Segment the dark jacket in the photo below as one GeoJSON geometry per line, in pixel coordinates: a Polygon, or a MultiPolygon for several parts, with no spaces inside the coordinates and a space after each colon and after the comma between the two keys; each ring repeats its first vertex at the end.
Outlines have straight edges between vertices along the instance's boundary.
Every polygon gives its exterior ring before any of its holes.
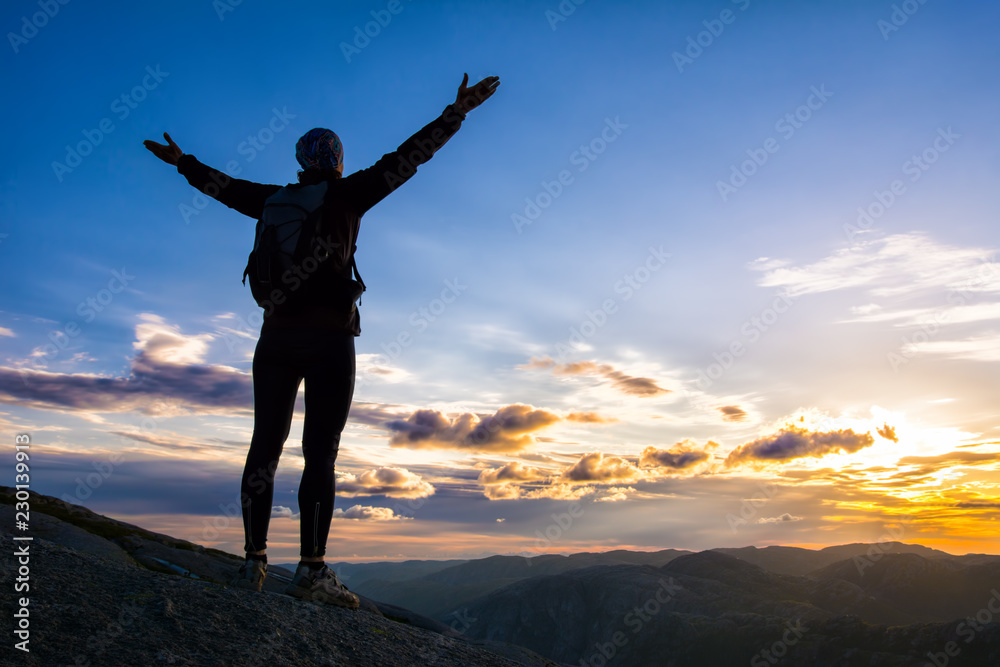
{"type": "MultiPolygon", "coordinates": [[[[346,255],[336,258],[339,267],[350,267],[350,253],[357,240],[361,216],[412,176],[419,165],[425,162],[458,131],[466,115],[454,105],[449,105],[438,118],[428,124],[404,142],[393,152],[386,154],[372,166],[344,177],[329,179],[323,215],[327,230],[331,232],[334,242],[346,255]]],[[[193,186],[229,207],[254,219],[262,217],[265,201],[283,187],[278,185],[260,184],[231,177],[201,163],[193,155],[183,154],[177,164],[178,171],[193,186]]],[[[334,308],[331,303],[318,299],[305,312],[291,315],[265,311],[262,328],[318,327],[360,334],[359,317],[356,306],[348,315],[334,308]]]]}

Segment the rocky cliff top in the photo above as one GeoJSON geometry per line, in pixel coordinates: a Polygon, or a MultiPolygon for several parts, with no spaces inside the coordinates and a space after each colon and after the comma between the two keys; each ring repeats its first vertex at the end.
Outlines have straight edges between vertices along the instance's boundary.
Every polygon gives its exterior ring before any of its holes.
{"type": "Polygon", "coordinates": [[[28,545],[28,591],[2,595],[0,607],[5,618],[11,619],[21,596],[29,598],[29,653],[23,653],[8,644],[0,655],[0,664],[52,666],[61,665],[240,665],[331,665],[372,666],[502,667],[558,665],[519,647],[467,639],[453,629],[403,609],[364,599],[362,609],[354,611],[300,601],[280,593],[289,571],[275,567],[269,575],[266,590],[259,593],[225,586],[241,562],[240,558],[120,522],[50,497],[32,493],[29,530],[16,536],[32,535],[33,541],[14,541],[13,490],[0,487],[0,530],[7,554],[2,561],[2,580],[12,586],[20,566],[12,554],[19,546],[28,545]]]}

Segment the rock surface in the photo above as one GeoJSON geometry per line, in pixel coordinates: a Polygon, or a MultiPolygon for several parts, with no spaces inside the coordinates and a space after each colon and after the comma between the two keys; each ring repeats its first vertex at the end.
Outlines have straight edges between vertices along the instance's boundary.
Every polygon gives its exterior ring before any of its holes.
{"type": "MultiPolygon", "coordinates": [[[[520,647],[466,639],[446,626],[400,608],[365,600],[361,610],[353,611],[296,600],[276,591],[284,588],[279,577],[268,576],[267,590],[257,593],[224,585],[240,565],[241,559],[98,515],[83,508],[32,493],[30,531],[29,549],[30,591],[16,594],[30,598],[30,652],[24,653],[8,644],[0,654],[0,665],[75,665],[308,666],[315,665],[468,667],[559,666],[520,647]]],[[[0,488],[0,535],[7,547],[0,574],[4,582],[14,582],[17,565],[13,557],[11,489],[0,488]]],[[[3,594],[0,613],[10,620],[16,608],[15,595],[3,594]]]]}

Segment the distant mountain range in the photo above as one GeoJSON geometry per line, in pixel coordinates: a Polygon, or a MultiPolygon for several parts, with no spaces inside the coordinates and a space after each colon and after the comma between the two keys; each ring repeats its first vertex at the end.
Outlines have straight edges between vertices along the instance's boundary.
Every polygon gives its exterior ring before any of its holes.
{"type": "MultiPolygon", "coordinates": [[[[0,655],[0,664],[370,665],[374,667],[436,666],[711,667],[784,665],[810,667],[1000,667],[1000,556],[951,554],[901,542],[844,545],[818,550],[783,547],[644,552],[617,551],[533,557],[497,556],[471,560],[331,564],[351,589],[363,596],[360,611],[318,607],[280,594],[291,573],[273,564],[262,594],[226,587],[242,558],[152,532],[34,492],[30,494],[31,653],[11,662],[12,648],[0,655]]],[[[13,545],[14,489],[0,486],[0,533],[13,545]]],[[[14,558],[0,559],[0,578],[13,583],[14,558]]],[[[0,597],[0,613],[14,617],[16,595],[0,597]]]]}
{"type": "Polygon", "coordinates": [[[355,591],[426,615],[474,637],[519,645],[556,661],[574,665],[753,665],[878,665],[882,666],[963,665],[1000,666],[1000,556],[980,555],[955,556],[918,545],[891,542],[876,544],[850,544],[815,550],[788,547],[717,549],[695,553],[682,551],[581,553],[570,556],[498,556],[468,561],[410,561],[401,563],[335,564],[335,568],[355,591]]]}

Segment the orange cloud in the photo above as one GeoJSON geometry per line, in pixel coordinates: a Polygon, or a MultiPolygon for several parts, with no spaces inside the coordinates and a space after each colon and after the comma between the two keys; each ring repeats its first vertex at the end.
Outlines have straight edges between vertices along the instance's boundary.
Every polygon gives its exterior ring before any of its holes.
{"type": "Polygon", "coordinates": [[[636,491],[633,487],[612,487],[607,490],[607,494],[601,497],[595,499],[595,502],[618,502],[627,500],[627,493],[636,491]]]}
{"type": "Polygon", "coordinates": [[[494,415],[483,418],[472,413],[464,413],[452,419],[435,410],[425,409],[416,411],[404,420],[392,420],[384,424],[392,433],[389,445],[417,448],[438,448],[496,452],[517,452],[534,444],[535,438],[530,434],[562,419],[557,414],[527,405],[515,404],[499,409],[494,415]]]}
{"type": "Polygon", "coordinates": [[[455,417],[450,417],[436,410],[428,409],[417,410],[403,420],[399,418],[382,421],[379,425],[392,432],[390,445],[417,448],[438,448],[499,453],[510,453],[519,452],[536,443],[535,432],[560,421],[568,421],[582,423],[609,423],[617,420],[592,412],[572,412],[564,416],[545,410],[522,404],[514,404],[499,409],[493,415],[461,414],[455,417]]]}
{"type": "Polygon", "coordinates": [[[369,495],[383,495],[396,498],[420,498],[427,497],[433,494],[435,490],[431,484],[422,481],[421,477],[404,469],[389,467],[383,467],[376,469],[368,470],[357,476],[347,473],[338,476],[336,482],[336,488],[338,495],[348,496],[369,495]]]}
{"type": "Polygon", "coordinates": [[[558,365],[551,357],[532,357],[527,364],[519,367],[527,369],[551,369],[555,375],[593,375],[602,376],[610,380],[613,387],[626,394],[643,397],[647,397],[670,392],[669,390],[659,387],[655,381],[649,378],[631,376],[624,373],[607,364],[601,364],[591,361],[572,362],[558,365]]]}
{"type": "Polygon", "coordinates": [[[541,488],[532,490],[524,493],[522,497],[529,499],[574,500],[578,500],[588,495],[592,494],[597,490],[593,487],[570,484],[553,484],[541,488]]]}
{"type": "Polygon", "coordinates": [[[541,469],[532,467],[526,467],[515,461],[499,468],[482,470],[477,481],[484,485],[490,485],[539,481],[546,479],[550,475],[541,469]]]}
{"type": "Polygon", "coordinates": [[[504,500],[517,499],[521,497],[521,492],[520,487],[510,483],[505,484],[487,485],[483,488],[484,495],[491,500],[504,500]]]}
{"type": "Polygon", "coordinates": [[[632,481],[643,476],[633,463],[619,456],[610,455],[605,457],[602,452],[594,452],[585,455],[561,474],[560,481],[573,484],[586,483],[614,483],[632,481]]]}
{"type": "MultiPolygon", "coordinates": [[[[632,462],[622,457],[595,452],[581,456],[576,462],[559,472],[526,466],[513,462],[498,468],[488,468],[480,472],[479,481],[483,486],[483,492],[490,500],[509,499],[540,499],[575,500],[597,492],[600,485],[626,483],[641,479],[643,474],[632,462]]],[[[625,491],[635,491],[630,487],[611,487],[601,500],[606,501],[625,500],[625,491]]]]}
{"type": "Polygon", "coordinates": [[[964,451],[955,451],[935,456],[909,456],[901,458],[897,463],[897,467],[906,466],[918,466],[915,470],[905,472],[906,475],[929,475],[940,470],[957,465],[988,465],[997,463],[999,459],[996,453],[980,453],[964,451]]]}
{"type": "Polygon", "coordinates": [[[895,428],[886,424],[882,427],[877,429],[877,433],[884,438],[898,443],[898,438],[895,432],[895,428]]]}
{"type": "Polygon", "coordinates": [[[811,432],[806,429],[790,426],[772,435],[764,437],[738,447],[730,453],[726,460],[726,466],[732,466],[748,461],[783,461],[797,458],[810,457],[818,458],[830,453],[841,452],[853,453],[874,443],[874,438],[868,433],[856,433],[851,429],[826,432],[811,432]]]}
{"type": "Polygon", "coordinates": [[[737,422],[744,421],[747,417],[747,413],[741,408],[737,406],[722,406],[717,409],[722,413],[724,421],[733,422],[737,422]]]}
{"type": "MultiPolygon", "coordinates": [[[[664,468],[674,470],[682,470],[690,468],[708,459],[710,455],[704,451],[697,450],[685,445],[686,441],[677,444],[669,450],[661,450],[651,446],[644,449],[640,456],[639,467],[664,468]]],[[[710,442],[709,448],[717,445],[710,442]]]]}
{"type": "Polygon", "coordinates": [[[794,516],[788,513],[785,513],[777,517],[763,517],[759,518],[754,522],[757,524],[776,524],[790,522],[801,521],[805,517],[794,516]]]}
{"type": "Polygon", "coordinates": [[[586,412],[574,412],[569,414],[564,418],[568,421],[571,421],[583,423],[611,423],[619,421],[612,417],[605,417],[596,412],[588,411],[586,412]]]}

